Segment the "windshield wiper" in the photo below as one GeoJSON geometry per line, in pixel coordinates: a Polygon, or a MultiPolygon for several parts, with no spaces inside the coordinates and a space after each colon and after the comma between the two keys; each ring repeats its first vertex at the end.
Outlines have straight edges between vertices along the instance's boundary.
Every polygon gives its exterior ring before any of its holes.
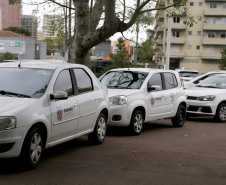
{"type": "Polygon", "coordinates": [[[28,95],[26,95],[12,92],[2,90],[1,89],[0,94],[4,95],[9,94],[7,95],[12,95],[24,98],[26,97],[27,98],[32,98],[28,95]]]}
{"type": "Polygon", "coordinates": [[[220,87],[212,86],[205,86],[197,85],[197,87],[210,88],[218,88],[220,87]]]}

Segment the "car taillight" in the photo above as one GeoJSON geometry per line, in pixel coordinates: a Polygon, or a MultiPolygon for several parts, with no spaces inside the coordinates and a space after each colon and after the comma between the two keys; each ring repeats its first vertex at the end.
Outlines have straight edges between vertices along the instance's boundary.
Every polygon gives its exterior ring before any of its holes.
{"type": "Polygon", "coordinates": [[[181,84],[184,88],[183,78],[182,80],[181,76],[180,77],[179,75],[181,84]]]}

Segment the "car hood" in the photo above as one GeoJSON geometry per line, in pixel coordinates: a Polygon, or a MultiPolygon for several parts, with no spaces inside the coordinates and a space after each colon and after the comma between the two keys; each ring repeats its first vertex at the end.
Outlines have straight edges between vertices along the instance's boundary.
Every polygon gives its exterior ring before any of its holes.
{"type": "Polygon", "coordinates": [[[26,98],[10,97],[0,96],[0,116],[12,116],[16,114],[18,112],[26,108],[34,102],[38,100],[36,99],[26,98]]]}
{"type": "Polygon", "coordinates": [[[191,88],[185,89],[185,92],[187,96],[192,96],[196,97],[200,96],[213,95],[225,93],[226,95],[226,89],[221,89],[209,88],[197,87],[193,87],[191,88]]]}
{"type": "Polygon", "coordinates": [[[140,91],[140,89],[108,89],[109,98],[110,97],[111,97],[119,95],[123,95],[128,96],[139,93],[140,91]]]}

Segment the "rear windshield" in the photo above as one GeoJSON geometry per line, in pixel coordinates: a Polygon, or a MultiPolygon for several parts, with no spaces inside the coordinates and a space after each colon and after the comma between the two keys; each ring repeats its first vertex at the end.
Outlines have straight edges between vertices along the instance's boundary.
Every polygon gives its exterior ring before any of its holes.
{"type": "Polygon", "coordinates": [[[179,72],[180,76],[183,77],[195,77],[199,76],[199,73],[197,72],[179,72]]]}
{"type": "Polygon", "coordinates": [[[148,75],[149,74],[144,72],[126,71],[112,71],[107,73],[100,79],[101,83],[105,84],[108,88],[117,89],[139,89],[148,75]]]}
{"type": "MultiPolygon", "coordinates": [[[[38,69],[18,68],[0,68],[0,91],[4,91],[21,94],[28,96],[32,98],[38,98],[42,96],[45,92],[53,72],[53,70],[42,69],[38,69]]],[[[8,94],[10,96],[14,96],[9,94],[8,94]]],[[[1,93],[0,96],[2,96],[1,93]]]]}

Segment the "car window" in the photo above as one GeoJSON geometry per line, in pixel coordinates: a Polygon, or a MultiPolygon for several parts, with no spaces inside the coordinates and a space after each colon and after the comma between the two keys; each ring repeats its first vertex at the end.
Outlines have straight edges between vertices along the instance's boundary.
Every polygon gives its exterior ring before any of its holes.
{"type": "Polygon", "coordinates": [[[82,69],[74,69],[73,68],[76,79],[78,89],[78,93],[82,93],[87,92],[93,90],[92,80],[91,79],[89,75],[82,69]]]}
{"type": "Polygon", "coordinates": [[[7,91],[9,92],[23,94],[29,96],[33,98],[38,98],[42,96],[45,92],[46,90],[53,73],[53,70],[42,69],[16,68],[0,68],[0,90],[3,91],[7,91]]]}
{"type": "Polygon", "coordinates": [[[197,87],[215,88],[224,89],[226,89],[226,76],[217,75],[213,75],[209,77],[204,80],[197,85],[197,87]]]}
{"type": "Polygon", "coordinates": [[[165,81],[166,89],[171,89],[177,87],[178,84],[177,83],[175,75],[171,73],[163,73],[164,75],[165,81]]]}
{"type": "Polygon", "coordinates": [[[69,70],[65,70],[61,71],[57,78],[57,79],[54,86],[54,93],[55,95],[56,91],[60,91],[67,92],[68,94],[68,96],[70,96],[74,94],[73,92],[72,83],[71,76],[69,70]]]}
{"type": "Polygon", "coordinates": [[[159,85],[162,90],[162,78],[160,74],[159,73],[155,73],[157,74],[152,75],[148,83],[148,85],[149,87],[153,85],[159,85]]]}
{"type": "Polygon", "coordinates": [[[195,77],[199,76],[199,73],[195,72],[179,72],[180,76],[183,77],[195,77]]]}
{"type": "Polygon", "coordinates": [[[108,88],[121,89],[139,89],[148,75],[148,73],[135,71],[111,71],[106,74],[100,79],[101,83],[105,84],[108,88]]]}

